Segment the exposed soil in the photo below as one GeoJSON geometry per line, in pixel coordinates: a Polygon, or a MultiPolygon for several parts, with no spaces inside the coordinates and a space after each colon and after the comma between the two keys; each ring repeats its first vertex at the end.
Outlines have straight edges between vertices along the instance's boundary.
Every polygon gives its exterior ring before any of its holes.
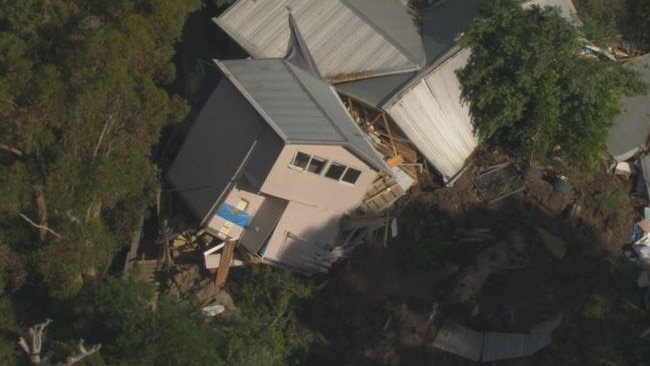
{"type": "MultiPolygon", "coordinates": [[[[311,364],[328,365],[467,365],[475,363],[433,348],[431,342],[441,321],[448,319],[480,331],[528,332],[531,326],[562,313],[563,325],[555,332],[554,345],[528,358],[494,363],[501,365],[588,365],[591,361],[590,349],[583,346],[582,336],[585,310],[595,294],[618,290],[620,280],[613,273],[620,257],[620,246],[630,241],[631,226],[635,218],[635,206],[645,205],[646,201],[627,194],[632,184],[629,178],[601,174],[590,181],[570,181],[576,191],[564,195],[553,188],[552,179],[523,179],[527,190],[491,204],[482,201],[473,185],[473,177],[487,166],[505,161],[505,157],[494,154],[482,154],[454,187],[416,194],[398,208],[399,235],[384,246],[380,239],[358,249],[329,275],[329,284],[322,290],[320,302],[303,317],[320,335],[320,350],[315,353],[311,364]],[[461,299],[454,295],[460,279],[467,276],[467,270],[481,266],[481,261],[506,263],[514,236],[524,256],[513,266],[503,265],[493,268],[472,297],[461,299]],[[459,241],[458,228],[488,233],[484,241],[459,241]],[[540,232],[567,247],[561,260],[545,245],[540,232]],[[440,247],[433,254],[422,251],[421,242],[440,247]],[[439,304],[434,322],[430,319],[435,302],[439,304]],[[431,263],[422,265],[422,256],[432,257],[431,263]]],[[[600,320],[605,329],[611,326],[626,332],[633,332],[644,326],[613,315],[600,320]]],[[[631,285],[631,302],[642,308],[641,297],[631,285]]]]}

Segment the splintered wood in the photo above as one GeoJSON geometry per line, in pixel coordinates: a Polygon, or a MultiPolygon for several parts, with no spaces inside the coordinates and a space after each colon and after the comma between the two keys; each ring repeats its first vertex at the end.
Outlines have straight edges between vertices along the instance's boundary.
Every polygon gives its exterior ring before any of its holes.
{"type": "Polygon", "coordinates": [[[368,136],[371,143],[378,152],[383,155],[386,161],[395,163],[395,159],[399,159],[399,163],[392,166],[397,166],[412,178],[417,181],[421,176],[418,169],[426,169],[426,164],[418,164],[418,155],[416,150],[410,145],[397,126],[386,113],[354,102],[351,98],[347,98],[346,106],[350,114],[360,127],[368,136]]]}

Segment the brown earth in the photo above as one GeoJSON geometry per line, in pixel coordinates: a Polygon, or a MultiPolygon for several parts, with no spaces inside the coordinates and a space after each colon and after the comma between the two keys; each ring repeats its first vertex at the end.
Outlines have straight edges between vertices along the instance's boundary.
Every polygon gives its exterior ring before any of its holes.
{"type": "Polygon", "coordinates": [[[635,335],[650,324],[638,324],[629,316],[614,312],[601,314],[596,324],[585,316],[596,294],[619,293],[617,303],[625,301],[640,310],[642,300],[629,277],[622,281],[615,273],[620,266],[620,248],[630,241],[631,229],[638,208],[648,202],[628,194],[633,183],[629,178],[600,174],[589,180],[571,180],[575,193],[563,194],[553,189],[552,179],[524,179],[526,190],[492,204],[484,202],[473,185],[473,177],[486,167],[507,160],[498,154],[482,154],[454,187],[415,194],[397,208],[400,233],[384,247],[381,238],[359,249],[334,269],[316,304],[303,318],[319,335],[320,341],[310,365],[469,365],[475,363],[433,348],[430,344],[441,321],[449,319],[477,330],[526,332],[535,324],[561,313],[564,320],[550,347],[528,358],[498,362],[493,365],[599,365],[590,347],[609,342],[598,330],[617,330],[635,335]],[[478,253],[489,253],[495,259],[512,235],[520,237],[525,253],[522,266],[502,266],[491,272],[470,299],[461,301],[452,295],[469,267],[475,269],[478,253]],[[486,241],[460,241],[458,229],[477,229],[488,233],[486,241]],[[567,248],[563,259],[555,257],[543,242],[550,237],[567,248]],[[440,304],[434,322],[430,319],[435,302],[440,304]],[[440,249],[429,251],[417,243],[423,243],[440,249]]]}

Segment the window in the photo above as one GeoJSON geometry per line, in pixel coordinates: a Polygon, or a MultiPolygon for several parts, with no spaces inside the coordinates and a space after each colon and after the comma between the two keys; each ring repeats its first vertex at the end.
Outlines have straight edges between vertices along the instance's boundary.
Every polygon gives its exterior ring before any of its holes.
{"type": "Polygon", "coordinates": [[[290,166],[299,170],[305,171],[316,174],[320,174],[323,170],[326,164],[327,164],[327,160],[322,158],[317,157],[310,154],[305,153],[301,152],[297,152],[290,166]]]}
{"type": "Polygon", "coordinates": [[[337,180],[352,184],[355,184],[361,174],[361,171],[344,165],[336,163],[332,163],[329,168],[325,174],[325,176],[331,179],[337,180]]]}

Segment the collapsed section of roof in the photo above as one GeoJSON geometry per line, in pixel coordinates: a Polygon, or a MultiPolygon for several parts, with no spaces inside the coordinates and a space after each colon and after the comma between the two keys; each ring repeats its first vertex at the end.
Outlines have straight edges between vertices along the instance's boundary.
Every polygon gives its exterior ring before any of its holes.
{"type": "Polygon", "coordinates": [[[217,61],[217,65],[279,136],[288,144],[340,145],[346,148],[377,170],[389,171],[382,158],[375,150],[346,110],[338,96],[331,86],[296,66],[283,59],[250,59],[242,60],[217,61]]]}
{"type": "MultiPolygon", "coordinates": [[[[608,153],[617,161],[623,161],[629,159],[646,147],[647,142],[650,132],[650,95],[638,95],[629,97],[623,96],[622,101],[624,111],[614,119],[614,123],[608,135],[608,153]]],[[[643,82],[650,88],[650,54],[647,54],[634,61],[630,61],[626,66],[638,72],[643,82]]]]}
{"type": "MultiPolygon", "coordinates": [[[[421,11],[420,32],[427,65],[433,64],[455,47],[457,38],[469,25],[477,13],[480,5],[489,0],[446,0],[425,8],[421,11]]],[[[370,106],[377,107],[384,103],[402,88],[416,73],[403,74],[386,76],[337,84],[336,87],[339,92],[352,97],[370,106]]]]}
{"type": "Polygon", "coordinates": [[[433,65],[421,75],[417,77],[386,104],[382,108],[388,112],[395,122],[421,153],[442,175],[446,182],[450,180],[463,169],[466,160],[477,146],[478,142],[473,130],[468,103],[462,100],[462,89],[455,72],[460,68],[464,67],[470,55],[470,49],[454,49],[449,54],[442,57],[444,61],[433,65]]]}
{"type": "Polygon", "coordinates": [[[286,55],[291,33],[288,20],[289,8],[296,22],[322,77],[333,83],[401,73],[418,70],[423,66],[425,59],[420,36],[415,22],[407,7],[397,0],[238,0],[214,21],[255,58],[278,58],[286,55]]]}

